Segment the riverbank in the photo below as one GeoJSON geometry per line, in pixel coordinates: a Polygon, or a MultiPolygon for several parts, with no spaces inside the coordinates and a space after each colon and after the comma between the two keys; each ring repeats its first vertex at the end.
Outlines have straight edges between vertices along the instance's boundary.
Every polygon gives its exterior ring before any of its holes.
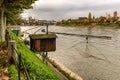
{"type": "Polygon", "coordinates": [[[108,23],[110,24],[106,23],[107,24],[103,23],[101,24],[95,24],[98,26],[105,27],[116,28],[120,28],[120,24],[114,23],[108,23]]]}
{"type": "Polygon", "coordinates": [[[67,24],[55,25],[57,26],[70,27],[102,27],[115,28],[120,28],[120,24],[118,23],[95,23],[91,24],[84,24],[86,25],[82,24],[77,24],[79,25],[75,24],[69,24],[65,25],[67,24]]]}

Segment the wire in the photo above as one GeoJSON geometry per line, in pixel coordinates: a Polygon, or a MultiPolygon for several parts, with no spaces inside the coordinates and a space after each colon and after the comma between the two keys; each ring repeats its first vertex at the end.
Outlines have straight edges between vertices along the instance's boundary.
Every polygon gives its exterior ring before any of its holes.
{"type": "Polygon", "coordinates": [[[42,27],[34,32],[34,34],[35,34],[43,28],[45,26],[42,27]]]}
{"type": "MultiPolygon", "coordinates": [[[[87,51],[90,51],[89,47],[86,45],[85,51],[83,52],[83,55],[81,54],[82,56],[85,56],[84,54],[86,54],[87,57],[86,58],[93,58],[98,60],[104,60],[105,59],[99,58],[100,57],[94,56],[94,55],[88,53],[87,51]],[[86,54],[87,53],[87,54],[86,54]]],[[[76,47],[75,49],[79,50],[76,47]]]]}
{"type": "Polygon", "coordinates": [[[25,32],[30,30],[40,27],[38,26],[36,27],[35,27],[25,30],[25,32]]]}
{"type": "Polygon", "coordinates": [[[76,46],[77,45],[81,43],[87,43],[85,42],[81,42],[74,44],[70,47],[67,49],[69,49],[76,46]]]}
{"type": "Polygon", "coordinates": [[[95,42],[92,43],[95,44],[93,43],[97,44],[98,43],[98,45],[104,45],[113,47],[117,47],[112,45],[107,44],[106,45],[104,41],[104,43],[95,42]]]}
{"type": "MultiPolygon", "coordinates": [[[[41,27],[39,27],[41,28],[37,30],[32,34],[35,34],[45,26],[41,27]]],[[[28,36],[26,37],[25,35],[25,41],[27,37],[28,38],[30,37],[28,36]]],[[[35,28],[32,28],[28,30],[34,29],[35,28]]],[[[25,34],[26,34],[26,33],[25,32],[25,34]]]]}
{"type": "Polygon", "coordinates": [[[109,61],[109,60],[99,49],[94,46],[90,44],[90,45],[96,49],[107,61],[111,63],[111,61],[109,61]]]}
{"type": "MultiPolygon", "coordinates": [[[[98,58],[99,60],[105,60],[97,57],[99,57],[93,56],[94,58],[98,58]]],[[[120,74],[119,72],[116,72],[117,71],[111,70],[113,72],[118,74],[120,74]]],[[[108,69],[106,69],[105,67],[102,67],[101,69],[108,70],[108,69]]],[[[91,66],[91,67],[94,67],[89,63],[87,65],[91,66]]],[[[115,64],[114,65],[116,65],[117,67],[120,67],[120,66],[115,64]]],[[[79,52],[81,56],[82,55],[83,56],[82,53],[79,52]]],[[[75,48],[76,50],[79,51],[79,49],[75,48]]],[[[112,63],[113,64],[113,63],[112,63]]],[[[96,67],[97,68],[97,67],[96,67]]]]}

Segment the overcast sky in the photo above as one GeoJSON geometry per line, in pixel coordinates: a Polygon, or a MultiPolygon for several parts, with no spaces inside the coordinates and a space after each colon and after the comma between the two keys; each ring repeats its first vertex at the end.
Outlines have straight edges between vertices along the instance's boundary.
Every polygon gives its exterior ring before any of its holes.
{"type": "Polygon", "coordinates": [[[77,19],[79,17],[87,17],[89,12],[91,12],[93,16],[97,17],[101,16],[105,16],[107,12],[108,13],[112,14],[110,15],[113,16],[113,12],[116,11],[118,12],[118,16],[120,16],[120,0],[39,0],[37,1],[33,4],[33,9],[25,10],[23,14],[21,15],[24,17],[32,16],[34,18],[44,20],[57,20],[68,19],[72,18],[73,19],[77,19]]]}

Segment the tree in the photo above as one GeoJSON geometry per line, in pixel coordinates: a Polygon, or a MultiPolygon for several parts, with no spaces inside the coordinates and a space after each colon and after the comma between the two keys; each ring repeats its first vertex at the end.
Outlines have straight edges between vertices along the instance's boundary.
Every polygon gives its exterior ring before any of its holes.
{"type": "Polygon", "coordinates": [[[5,37],[6,25],[6,20],[8,24],[9,23],[14,22],[17,17],[24,9],[28,9],[31,8],[31,4],[35,2],[37,0],[1,0],[0,3],[0,13],[1,11],[0,16],[0,42],[1,42],[5,41],[5,37]]]}
{"type": "Polygon", "coordinates": [[[105,23],[106,19],[105,17],[101,16],[99,17],[99,21],[98,21],[101,25],[101,23],[105,23]]]}
{"type": "Polygon", "coordinates": [[[88,22],[91,23],[92,21],[92,17],[91,12],[89,12],[88,17],[88,22]]]}
{"type": "Polygon", "coordinates": [[[113,23],[117,23],[119,19],[119,17],[112,17],[112,21],[113,23]]]}

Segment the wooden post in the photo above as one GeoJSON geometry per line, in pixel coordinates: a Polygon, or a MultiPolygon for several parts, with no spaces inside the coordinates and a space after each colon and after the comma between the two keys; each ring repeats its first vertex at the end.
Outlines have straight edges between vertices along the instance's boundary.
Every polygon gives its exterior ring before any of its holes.
{"type": "Polygon", "coordinates": [[[11,41],[12,39],[8,31],[6,29],[6,36],[7,46],[8,48],[8,41],[11,41]]]}
{"type": "MultiPolygon", "coordinates": [[[[43,59],[43,63],[44,61],[47,65],[47,58],[46,60],[48,53],[47,51],[46,54],[42,54],[44,55],[43,59]]],[[[48,34],[48,22],[46,26],[46,32],[47,30],[46,34],[48,34]]],[[[44,48],[45,48],[45,47],[44,46],[44,48]]]]}
{"type": "Polygon", "coordinates": [[[15,50],[16,48],[16,42],[13,40],[12,40],[8,42],[8,60],[9,64],[13,64],[14,63],[13,59],[16,59],[17,55],[15,50]]]}
{"type": "Polygon", "coordinates": [[[21,52],[18,57],[19,61],[18,69],[19,67],[18,71],[19,69],[18,74],[18,80],[20,80],[20,74],[21,62],[21,52]]]}

